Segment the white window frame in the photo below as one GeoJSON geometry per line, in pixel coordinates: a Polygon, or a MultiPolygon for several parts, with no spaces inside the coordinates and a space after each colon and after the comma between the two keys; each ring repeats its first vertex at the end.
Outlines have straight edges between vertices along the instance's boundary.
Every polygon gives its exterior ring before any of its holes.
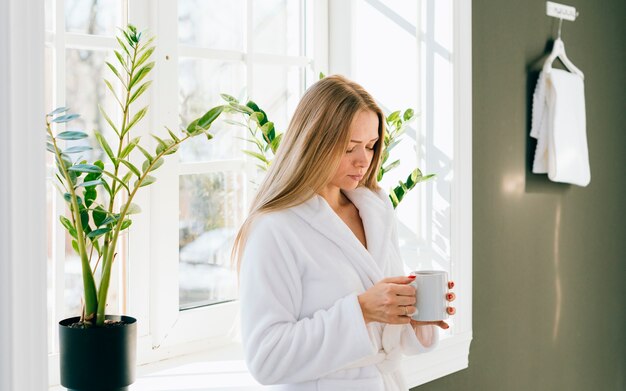
{"type": "MultiPolygon", "coordinates": [[[[403,369],[409,386],[414,387],[463,369],[468,367],[469,359],[469,350],[472,338],[472,162],[471,37],[471,0],[453,0],[453,51],[451,61],[453,65],[454,113],[453,141],[454,145],[451,186],[450,241],[450,273],[454,278],[457,298],[454,302],[457,312],[454,318],[454,325],[436,349],[428,353],[404,358],[403,369]]],[[[351,44],[355,31],[354,13],[355,0],[330,2],[330,17],[329,21],[330,35],[330,73],[339,73],[350,77],[353,72],[355,59],[351,44]]],[[[417,27],[421,42],[433,38],[421,35],[421,28],[417,27]]],[[[421,12],[423,0],[418,0],[417,9],[421,12]]],[[[418,56],[428,55],[421,53],[418,44],[418,56]]],[[[417,16],[418,23],[421,23],[421,15],[417,16]]],[[[422,62],[418,57],[418,67],[422,62]]]]}

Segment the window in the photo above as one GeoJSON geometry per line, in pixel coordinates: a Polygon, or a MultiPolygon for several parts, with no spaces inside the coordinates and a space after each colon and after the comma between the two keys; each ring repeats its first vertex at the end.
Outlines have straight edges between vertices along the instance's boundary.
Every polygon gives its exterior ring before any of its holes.
{"type": "MultiPolygon", "coordinates": [[[[417,166],[437,179],[418,185],[399,206],[401,244],[405,261],[414,269],[446,269],[457,283],[458,310],[437,351],[404,361],[410,387],[467,367],[471,330],[471,137],[470,4],[452,0],[426,0],[415,2],[384,0],[325,1],[315,0],[91,0],[46,0],[46,108],[67,105],[82,116],[82,122],[73,123],[87,131],[108,129],[95,104],[102,102],[109,113],[116,113],[103,88],[102,77],[111,77],[103,63],[113,55],[115,28],[130,22],[157,35],[154,80],[150,95],[142,97],[151,109],[138,134],[161,133],[165,126],[176,129],[222,102],[219,92],[256,101],[268,114],[278,130],[283,132],[294,109],[305,89],[317,80],[319,72],[344,74],[366,87],[386,111],[413,108],[419,115],[394,152],[403,164],[385,176],[383,187],[388,189],[417,166]]],[[[219,120],[212,129],[214,140],[199,139],[186,145],[157,172],[158,181],[138,195],[135,202],[142,205],[143,213],[136,216],[126,240],[122,242],[109,312],[123,312],[139,318],[139,364],[232,344],[238,308],[235,277],[229,267],[230,246],[261,175],[252,159],[241,152],[246,143],[238,137],[246,137],[242,129],[219,120]]],[[[65,205],[48,179],[48,328],[51,384],[58,384],[57,321],[78,312],[82,287],[78,268],[57,217],[65,205]]],[[[53,178],[50,160],[48,178],[53,178]]]]}
{"type": "Polygon", "coordinates": [[[404,364],[409,386],[413,387],[466,367],[472,333],[471,322],[471,133],[470,6],[467,2],[450,0],[397,1],[387,0],[357,0],[349,2],[330,2],[330,72],[345,74],[363,85],[376,99],[386,113],[413,108],[418,118],[407,128],[402,142],[391,152],[390,162],[400,158],[400,165],[384,177],[381,185],[388,191],[418,166],[424,174],[436,173],[435,179],[419,184],[404,199],[397,209],[401,250],[405,263],[413,270],[446,270],[455,282],[457,315],[450,319],[451,329],[439,332],[442,337],[440,348],[428,354],[407,358],[404,364]]]}

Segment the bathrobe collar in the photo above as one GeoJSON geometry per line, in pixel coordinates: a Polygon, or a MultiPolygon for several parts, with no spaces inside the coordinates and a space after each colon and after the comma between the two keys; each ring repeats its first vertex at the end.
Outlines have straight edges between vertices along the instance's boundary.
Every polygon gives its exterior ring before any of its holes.
{"type": "Polygon", "coordinates": [[[366,289],[370,287],[383,278],[385,274],[381,266],[389,263],[386,259],[390,244],[391,228],[393,221],[392,207],[389,200],[382,190],[374,191],[364,187],[359,187],[353,190],[341,190],[357,208],[362,221],[366,237],[367,250],[350,229],[334,211],[323,197],[317,194],[298,206],[292,207],[291,210],[339,247],[357,270],[366,289]]]}

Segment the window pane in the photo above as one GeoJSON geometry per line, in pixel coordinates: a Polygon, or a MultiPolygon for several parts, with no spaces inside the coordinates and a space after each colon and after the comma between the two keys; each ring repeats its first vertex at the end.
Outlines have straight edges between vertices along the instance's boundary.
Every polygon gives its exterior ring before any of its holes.
{"type": "MultiPolygon", "coordinates": [[[[113,61],[109,56],[107,60],[107,53],[103,51],[68,49],[66,53],[66,106],[71,107],[71,112],[79,114],[79,118],[68,123],[67,130],[81,130],[91,134],[96,130],[100,131],[107,139],[115,151],[117,146],[116,136],[98,109],[98,105],[101,105],[114,122],[119,123],[120,112],[119,107],[102,80],[106,78],[115,86],[119,85],[117,79],[105,64],[105,60],[113,61]]],[[[65,145],[90,145],[95,149],[84,153],[83,158],[89,160],[101,159],[106,162],[104,153],[100,148],[94,137],[82,140],[70,141],[65,145]]],[[[73,155],[73,159],[78,159],[80,155],[73,155]]]]}
{"type": "Polygon", "coordinates": [[[246,8],[244,0],[178,0],[178,19],[179,39],[180,43],[190,45],[216,49],[243,51],[244,47],[246,8]]]}
{"type": "Polygon", "coordinates": [[[245,175],[241,173],[227,172],[180,176],[179,261],[179,304],[181,309],[189,308],[236,299],[236,273],[230,266],[230,251],[237,229],[243,221],[243,195],[245,191],[245,175]]]}
{"type": "Polygon", "coordinates": [[[286,131],[289,119],[293,113],[303,92],[305,70],[302,68],[290,66],[259,64],[254,64],[254,83],[252,96],[261,109],[266,112],[270,120],[274,122],[276,129],[281,133],[286,131]]]}
{"type": "Polygon", "coordinates": [[[45,0],[44,4],[45,22],[45,30],[50,31],[52,31],[54,26],[53,21],[54,16],[53,11],[54,3],[53,5],[53,0],[45,0]]]}
{"type": "Polygon", "coordinates": [[[302,32],[303,30],[301,12],[302,2],[298,0],[257,0],[253,2],[253,12],[254,16],[253,25],[254,52],[268,53],[282,55],[299,56],[304,52],[301,47],[302,32]]]}
{"type": "MultiPolygon", "coordinates": [[[[220,92],[239,97],[245,90],[245,67],[243,63],[222,61],[190,59],[182,59],[179,65],[179,82],[180,114],[181,126],[185,127],[192,121],[201,116],[212,107],[225,103],[220,96],[220,92]]],[[[245,137],[245,130],[241,127],[228,124],[223,121],[225,115],[217,120],[210,129],[214,137],[210,142],[204,137],[197,137],[189,140],[181,146],[180,157],[182,162],[204,161],[220,159],[231,159],[241,156],[242,141],[236,137],[245,137]]],[[[235,116],[230,119],[241,120],[240,116],[235,116]]]]}
{"type": "Polygon", "coordinates": [[[124,2],[120,0],[65,0],[65,9],[66,31],[75,33],[105,35],[114,35],[117,33],[116,28],[122,25],[122,6],[124,2]]]}

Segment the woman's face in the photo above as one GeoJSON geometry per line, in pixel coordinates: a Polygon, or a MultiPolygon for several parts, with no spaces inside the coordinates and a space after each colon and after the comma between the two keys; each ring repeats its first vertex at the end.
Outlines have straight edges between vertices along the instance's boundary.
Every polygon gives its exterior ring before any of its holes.
{"type": "Polygon", "coordinates": [[[355,117],[350,127],[350,140],[349,145],[341,159],[339,167],[332,179],[330,185],[335,186],[341,189],[352,189],[356,188],[368,169],[372,161],[374,154],[374,146],[378,140],[378,117],[373,111],[360,111],[355,117]]]}

